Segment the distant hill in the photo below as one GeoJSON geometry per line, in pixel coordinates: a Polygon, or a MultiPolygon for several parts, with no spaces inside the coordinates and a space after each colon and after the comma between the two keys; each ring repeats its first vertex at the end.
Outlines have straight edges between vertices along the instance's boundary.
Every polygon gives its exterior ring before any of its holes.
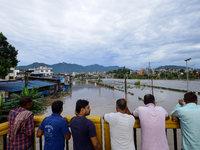
{"type": "Polygon", "coordinates": [[[46,65],[48,67],[53,68],[53,72],[57,74],[58,73],[65,73],[80,72],[78,73],[83,72],[93,72],[97,71],[99,72],[112,70],[116,70],[120,68],[121,68],[123,67],[115,66],[111,66],[105,67],[97,64],[85,66],[83,66],[75,64],[71,64],[65,63],[66,62],[51,65],[47,65],[49,64],[35,62],[35,63],[25,66],[19,66],[17,67],[21,70],[27,70],[31,68],[36,68],[40,66],[41,65],[46,65]]]}
{"type": "Polygon", "coordinates": [[[157,68],[154,69],[185,69],[187,68],[183,66],[169,65],[164,65],[166,66],[161,66],[157,68]]]}

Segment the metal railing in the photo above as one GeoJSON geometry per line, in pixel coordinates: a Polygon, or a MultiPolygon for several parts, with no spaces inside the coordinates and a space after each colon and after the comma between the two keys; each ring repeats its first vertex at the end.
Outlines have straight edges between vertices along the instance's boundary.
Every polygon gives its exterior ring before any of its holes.
{"type": "MultiPolygon", "coordinates": [[[[103,148],[103,138],[104,140],[104,146],[105,150],[111,150],[111,145],[110,136],[109,125],[108,123],[104,121],[102,125],[101,118],[101,116],[87,116],[87,118],[94,122],[96,128],[97,136],[97,137],[99,141],[103,148]],[[102,126],[104,126],[104,135],[102,135],[102,126]]],[[[178,122],[173,122],[170,117],[170,119],[166,121],[166,135],[168,129],[172,129],[173,131],[174,150],[176,150],[178,149],[177,144],[177,129],[181,128],[180,127],[180,123],[178,122]]],[[[8,126],[8,122],[6,122],[0,124],[0,136],[3,136],[3,150],[6,150],[7,142],[8,126]]],[[[137,129],[140,128],[140,122],[137,118],[133,129],[134,135],[134,141],[136,149],[137,150],[137,144],[138,146],[137,139],[137,129]]],[[[35,128],[39,127],[43,120],[46,116],[34,116],[34,122],[35,128]]],[[[36,150],[36,138],[35,136],[37,131],[35,129],[34,133],[35,132],[32,137],[32,141],[34,148],[34,150],[36,150]]],[[[43,144],[42,146],[43,141],[41,136],[39,139],[39,149],[42,150],[43,148],[43,144]]],[[[68,125],[70,128],[70,124],[69,123],[71,119],[74,116],[62,116],[65,117],[68,119],[68,125]]],[[[67,139],[66,141],[66,150],[70,149],[69,148],[69,144],[67,139]]]]}

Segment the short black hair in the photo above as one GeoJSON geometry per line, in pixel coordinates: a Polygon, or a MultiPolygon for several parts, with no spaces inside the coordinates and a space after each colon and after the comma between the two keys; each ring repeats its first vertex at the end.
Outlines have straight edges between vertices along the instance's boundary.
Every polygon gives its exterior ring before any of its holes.
{"type": "Polygon", "coordinates": [[[153,103],[155,99],[153,95],[151,94],[146,94],[144,97],[144,103],[146,104],[153,103]]]}
{"type": "Polygon", "coordinates": [[[85,108],[88,104],[89,106],[89,101],[83,99],[79,99],[76,103],[76,112],[79,113],[80,113],[81,108],[85,108]]]}
{"type": "Polygon", "coordinates": [[[197,97],[195,93],[191,92],[188,92],[184,94],[185,103],[186,101],[187,103],[190,102],[195,102],[197,99],[197,97]]]}
{"type": "Polygon", "coordinates": [[[32,102],[32,97],[28,96],[24,96],[26,97],[22,97],[20,100],[20,105],[21,107],[25,107],[27,104],[32,102]]]}
{"type": "Polygon", "coordinates": [[[63,102],[61,101],[56,101],[52,103],[52,112],[58,114],[61,110],[63,106],[63,102]]]}
{"type": "Polygon", "coordinates": [[[126,103],[125,99],[121,98],[122,99],[118,99],[116,102],[116,104],[120,110],[125,110],[126,108],[126,103]]]}

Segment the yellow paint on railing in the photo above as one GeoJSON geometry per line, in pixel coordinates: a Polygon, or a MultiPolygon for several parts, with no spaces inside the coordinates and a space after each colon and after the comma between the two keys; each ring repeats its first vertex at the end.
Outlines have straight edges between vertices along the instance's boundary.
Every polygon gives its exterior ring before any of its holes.
{"type": "Polygon", "coordinates": [[[0,136],[2,136],[8,133],[8,122],[3,122],[5,123],[1,123],[0,126],[0,136]]]}

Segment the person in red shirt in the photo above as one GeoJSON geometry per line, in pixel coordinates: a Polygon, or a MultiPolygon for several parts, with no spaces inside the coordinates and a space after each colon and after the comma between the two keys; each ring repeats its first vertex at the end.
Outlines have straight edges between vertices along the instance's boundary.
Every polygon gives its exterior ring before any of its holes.
{"type": "Polygon", "coordinates": [[[18,109],[14,109],[10,111],[8,118],[9,123],[8,134],[7,150],[32,150],[31,135],[33,134],[34,130],[34,125],[33,112],[27,110],[33,106],[32,98],[27,96],[20,99],[20,106],[18,109]]]}

